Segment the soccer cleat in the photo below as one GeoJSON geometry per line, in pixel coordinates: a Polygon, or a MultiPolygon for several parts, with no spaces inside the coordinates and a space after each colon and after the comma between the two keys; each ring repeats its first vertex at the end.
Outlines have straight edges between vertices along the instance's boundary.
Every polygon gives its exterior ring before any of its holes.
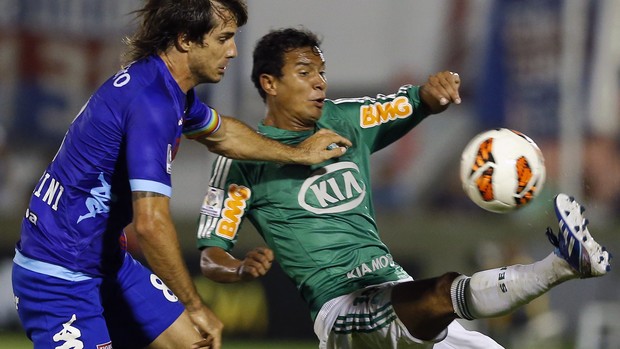
{"type": "Polygon", "coordinates": [[[604,247],[600,246],[592,237],[587,228],[588,222],[582,215],[585,210],[574,198],[564,194],[558,194],[555,199],[555,210],[559,223],[560,231],[557,238],[550,228],[548,228],[546,234],[553,245],[556,246],[556,254],[567,261],[572,268],[583,278],[601,276],[612,270],[609,262],[611,257],[604,247]]]}

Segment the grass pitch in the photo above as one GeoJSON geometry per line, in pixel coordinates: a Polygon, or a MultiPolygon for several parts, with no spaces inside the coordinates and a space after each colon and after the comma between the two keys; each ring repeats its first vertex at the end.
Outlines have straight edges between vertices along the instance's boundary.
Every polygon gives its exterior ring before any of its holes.
{"type": "MultiPolygon", "coordinates": [[[[228,349],[289,349],[293,348],[298,349],[318,349],[318,341],[284,341],[246,340],[242,341],[225,338],[223,342],[223,348],[228,349]]],[[[0,349],[32,349],[32,344],[23,333],[10,333],[0,332],[0,349]]]]}

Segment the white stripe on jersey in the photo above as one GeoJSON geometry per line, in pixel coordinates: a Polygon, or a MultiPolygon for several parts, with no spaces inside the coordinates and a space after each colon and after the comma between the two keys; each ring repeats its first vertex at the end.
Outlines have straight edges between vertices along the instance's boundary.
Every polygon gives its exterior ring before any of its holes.
{"type": "Polygon", "coordinates": [[[210,186],[217,188],[224,189],[223,187],[225,183],[232,163],[232,159],[221,156],[217,158],[216,163],[215,170],[210,182],[210,186]]]}
{"type": "Polygon", "coordinates": [[[204,214],[200,214],[199,225],[197,232],[197,238],[200,239],[210,238],[220,218],[211,216],[204,214]]]}
{"type": "Polygon", "coordinates": [[[214,171],[209,183],[209,186],[213,187],[216,180],[217,175],[218,175],[221,164],[223,158],[220,156],[219,155],[216,159],[214,171]]]}
{"type": "Polygon", "coordinates": [[[200,239],[208,238],[210,235],[208,232],[207,228],[208,224],[206,224],[206,220],[207,222],[212,217],[202,214],[201,213],[199,221],[199,225],[197,234],[197,238],[200,239]]]}
{"type": "MultiPolygon", "coordinates": [[[[214,172],[210,180],[209,185],[210,188],[215,188],[227,191],[224,187],[232,163],[232,159],[220,156],[216,159],[214,172]]],[[[202,213],[199,219],[199,224],[197,234],[198,239],[210,238],[219,220],[219,217],[215,217],[202,213]]],[[[210,190],[208,189],[207,196],[210,190]]]]}
{"type": "Polygon", "coordinates": [[[400,87],[396,93],[386,95],[382,94],[378,94],[374,97],[367,96],[363,97],[351,98],[343,98],[332,100],[333,104],[350,103],[363,103],[368,101],[372,102],[377,100],[390,99],[395,99],[398,94],[402,94],[406,93],[407,89],[412,87],[411,83],[400,87]]]}

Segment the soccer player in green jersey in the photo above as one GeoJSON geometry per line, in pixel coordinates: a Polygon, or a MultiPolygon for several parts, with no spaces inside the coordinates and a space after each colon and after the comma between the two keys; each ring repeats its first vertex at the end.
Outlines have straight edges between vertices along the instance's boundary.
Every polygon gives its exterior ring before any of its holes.
{"type": "Polygon", "coordinates": [[[467,331],[453,320],[491,317],[507,313],[528,302],[560,283],[570,279],[604,275],[609,269],[609,255],[590,236],[579,203],[563,193],[555,198],[555,209],[563,232],[557,236],[547,232],[557,249],[544,259],[530,265],[516,265],[476,273],[470,277],[452,271],[431,279],[415,280],[393,260],[389,250],[379,237],[370,190],[370,155],[400,138],[430,114],[442,112],[451,104],[460,104],[458,74],[445,71],[432,75],[423,86],[402,86],[395,94],[361,98],[326,100],[325,61],[316,36],[309,31],[289,28],[271,32],[262,38],[255,47],[252,79],[266,105],[266,116],[257,129],[264,135],[288,144],[296,144],[323,128],[333,129],[354,143],[340,158],[309,166],[232,160],[221,156],[214,162],[212,176],[201,210],[198,232],[198,245],[201,250],[201,271],[207,277],[219,282],[234,282],[258,278],[268,272],[275,258],[296,286],[309,307],[321,348],[502,348],[495,341],[477,332],[467,331]],[[229,253],[238,239],[239,226],[247,216],[269,246],[254,249],[239,260],[229,253]]]}

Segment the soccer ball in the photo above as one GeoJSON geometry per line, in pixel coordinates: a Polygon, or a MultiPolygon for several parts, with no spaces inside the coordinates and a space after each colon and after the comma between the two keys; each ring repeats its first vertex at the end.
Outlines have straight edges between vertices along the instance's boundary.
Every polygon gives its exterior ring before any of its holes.
{"type": "Polygon", "coordinates": [[[534,141],[524,134],[517,131],[504,128],[499,128],[483,132],[475,136],[465,147],[461,157],[460,170],[461,181],[465,192],[472,201],[485,210],[497,213],[506,213],[524,206],[536,197],[541,190],[545,180],[546,172],[542,153],[534,141]]]}

